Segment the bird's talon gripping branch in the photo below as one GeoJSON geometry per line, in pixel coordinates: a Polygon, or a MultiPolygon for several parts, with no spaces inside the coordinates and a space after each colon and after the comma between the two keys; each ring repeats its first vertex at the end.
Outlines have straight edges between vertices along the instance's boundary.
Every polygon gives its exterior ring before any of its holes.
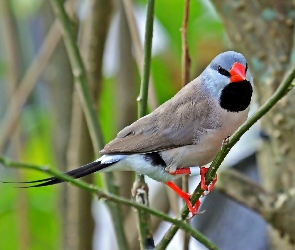
{"type": "Polygon", "coordinates": [[[211,192],[214,188],[216,181],[217,183],[218,178],[217,173],[214,178],[209,187],[208,191],[211,192]]]}
{"type": "Polygon", "coordinates": [[[204,167],[200,167],[201,183],[201,189],[204,190],[208,190],[208,186],[206,184],[205,176],[209,169],[209,168],[204,167]]]}
{"type": "MultiPolygon", "coordinates": [[[[218,179],[217,174],[216,174],[214,178],[210,184],[208,188],[208,185],[206,185],[206,181],[205,176],[207,173],[209,169],[210,168],[202,167],[200,168],[201,182],[201,189],[206,191],[211,192],[214,188],[214,186],[218,179]]],[[[203,191],[202,196],[206,196],[205,195],[203,191]]]]}

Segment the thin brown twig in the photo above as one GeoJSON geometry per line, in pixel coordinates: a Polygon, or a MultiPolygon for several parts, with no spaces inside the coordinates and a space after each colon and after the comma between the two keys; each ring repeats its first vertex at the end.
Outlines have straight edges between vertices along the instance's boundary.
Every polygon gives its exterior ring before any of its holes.
{"type": "Polygon", "coordinates": [[[189,4],[190,0],[186,0],[185,3],[184,13],[183,22],[181,30],[182,40],[182,83],[183,87],[185,85],[189,82],[190,77],[190,73],[191,59],[189,55],[188,45],[187,36],[187,32],[189,13],[189,4]]]}
{"type": "MultiPolygon", "coordinates": [[[[186,0],[185,3],[183,21],[181,30],[182,44],[182,86],[185,86],[189,81],[189,80],[191,61],[189,54],[187,36],[187,31],[189,15],[189,7],[190,1],[186,0]]],[[[187,175],[183,177],[182,178],[182,188],[184,192],[188,192],[189,190],[189,176],[187,175]]],[[[185,232],[184,233],[183,250],[187,250],[189,248],[190,236],[190,235],[185,232]]],[[[186,219],[186,223],[190,224],[190,221],[186,219]]]]}

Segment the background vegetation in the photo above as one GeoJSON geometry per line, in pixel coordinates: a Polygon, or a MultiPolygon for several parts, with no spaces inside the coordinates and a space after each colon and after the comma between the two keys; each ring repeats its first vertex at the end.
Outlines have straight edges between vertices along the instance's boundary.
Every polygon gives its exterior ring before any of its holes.
{"type": "MultiPolygon", "coordinates": [[[[73,75],[58,23],[49,1],[25,0],[2,0],[0,4],[0,154],[15,160],[40,165],[49,165],[64,171],[75,168],[93,160],[95,156],[78,94],[75,88],[73,75]]],[[[137,118],[137,98],[139,91],[143,53],[140,44],[143,43],[146,1],[138,0],[132,2],[141,40],[136,40],[135,30],[130,25],[130,9],[127,1],[69,0],[66,4],[71,23],[71,31],[77,42],[86,70],[95,110],[99,118],[105,143],[110,141],[118,131],[137,118]]],[[[256,80],[256,99],[260,106],[272,95],[282,81],[282,77],[292,63],[294,10],[292,1],[271,1],[259,4],[254,1],[245,2],[217,1],[190,1],[188,31],[188,44],[191,60],[190,79],[196,78],[217,53],[230,49],[237,49],[246,55],[251,70],[256,80]],[[220,14],[225,26],[221,22],[212,4],[220,14]]],[[[16,189],[9,185],[0,184],[0,249],[92,249],[93,244],[95,249],[113,249],[117,247],[110,222],[102,218],[110,216],[102,202],[93,201],[93,195],[69,185],[31,189],[16,189]]],[[[222,182],[219,189],[234,199],[255,211],[280,233],[269,232],[271,244],[267,243],[263,245],[281,250],[281,238],[287,238],[283,243],[284,249],[293,248],[294,236],[292,222],[294,208],[292,192],[294,185],[294,161],[293,91],[264,119],[263,134],[266,140],[259,156],[259,169],[262,174],[262,183],[267,192],[258,188],[250,195],[243,188],[237,194],[228,192],[239,187],[224,187],[228,183],[241,183],[240,177],[230,177],[230,181],[222,182]],[[277,202],[285,197],[291,197],[284,207],[277,202]],[[253,199],[258,206],[246,201],[253,199]]],[[[181,72],[182,41],[180,29],[182,25],[184,12],[184,0],[162,0],[155,3],[155,16],[153,46],[151,65],[151,88],[149,94],[149,111],[174,95],[182,87],[181,72]]],[[[179,211],[177,199],[164,187],[148,180],[151,191],[150,206],[166,213],[179,211]]],[[[116,173],[103,179],[100,174],[85,178],[86,182],[94,182],[103,189],[106,178],[113,178],[120,195],[129,199],[134,177],[133,173],[116,173]]],[[[131,209],[122,206],[125,233],[130,249],[138,249],[135,212],[131,209]]],[[[21,170],[16,171],[0,166],[0,180],[32,180],[45,177],[40,172],[21,170]]],[[[151,226],[157,244],[165,232],[160,220],[152,217],[151,226]]],[[[171,249],[188,248],[189,240],[182,243],[180,235],[178,241],[170,245],[171,249]]],[[[230,241],[218,246],[226,249],[236,249],[230,241]]],[[[198,247],[195,240],[190,243],[191,249],[198,247]]],[[[211,216],[203,224],[210,224],[211,216]]],[[[193,190],[198,182],[194,179],[193,190]]],[[[217,206],[217,202],[206,210],[217,206]]],[[[219,242],[210,236],[213,242],[219,242]]],[[[246,181],[244,187],[250,184],[246,181]]]]}

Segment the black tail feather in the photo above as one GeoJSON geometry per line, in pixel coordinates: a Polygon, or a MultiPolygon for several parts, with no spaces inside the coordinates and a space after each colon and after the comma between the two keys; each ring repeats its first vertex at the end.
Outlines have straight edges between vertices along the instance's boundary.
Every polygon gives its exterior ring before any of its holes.
{"type": "MultiPolygon", "coordinates": [[[[103,169],[109,166],[114,164],[115,162],[103,164],[99,161],[94,161],[79,168],[69,171],[65,173],[64,174],[68,175],[76,179],[93,173],[103,169]]],[[[42,183],[34,185],[21,187],[19,188],[25,188],[36,187],[47,186],[65,182],[65,181],[55,177],[49,177],[51,178],[47,178],[39,180],[20,182],[1,182],[4,183],[37,183],[42,182],[42,183]]]]}

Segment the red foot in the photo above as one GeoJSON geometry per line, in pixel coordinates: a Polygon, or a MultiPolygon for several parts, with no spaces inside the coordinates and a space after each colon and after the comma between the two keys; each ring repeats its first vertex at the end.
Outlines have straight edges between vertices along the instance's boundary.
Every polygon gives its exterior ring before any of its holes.
{"type": "Polygon", "coordinates": [[[200,206],[201,202],[198,200],[195,205],[192,204],[190,200],[191,196],[190,194],[183,191],[177,186],[172,182],[166,182],[165,184],[177,193],[186,203],[190,212],[191,212],[193,216],[197,214],[200,206]]]}
{"type": "Polygon", "coordinates": [[[190,168],[182,168],[180,169],[176,169],[176,171],[174,172],[169,172],[168,168],[166,171],[172,175],[178,175],[187,174],[191,174],[190,168]]]}
{"type": "MultiPolygon", "coordinates": [[[[215,176],[208,189],[208,186],[206,184],[205,176],[209,169],[209,168],[202,167],[200,168],[201,182],[201,188],[202,190],[206,190],[210,192],[214,189],[214,186],[218,179],[217,174],[215,176]]],[[[202,195],[204,196],[204,192],[202,195]]]]}
{"type": "Polygon", "coordinates": [[[201,189],[204,190],[208,190],[208,186],[206,184],[205,176],[209,169],[209,168],[204,167],[200,167],[201,183],[201,189]]]}

